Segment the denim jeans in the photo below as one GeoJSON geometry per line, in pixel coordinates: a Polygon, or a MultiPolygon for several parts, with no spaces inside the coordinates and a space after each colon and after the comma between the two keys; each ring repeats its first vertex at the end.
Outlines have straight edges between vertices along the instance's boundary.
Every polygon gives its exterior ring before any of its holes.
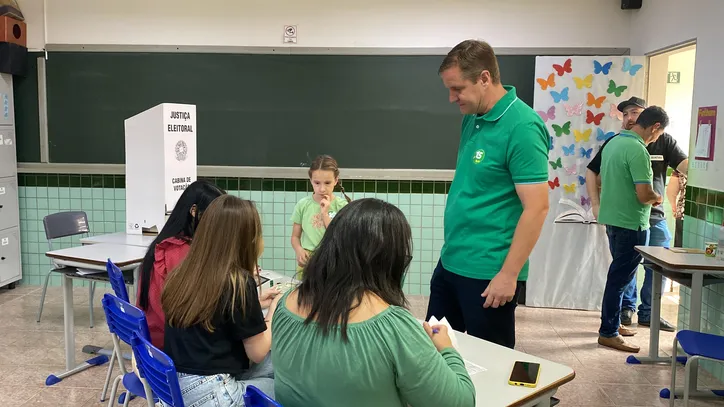
{"type": "Polygon", "coordinates": [[[634,248],[638,245],[643,246],[648,244],[649,230],[633,230],[610,226],[606,226],[612,258],[612,262],[609,268],[602,302],[601,323],[599,334],[604,337],[614,337],[618,335],[622,300],[624,291],[634,277],[642,257],[634,248]]]}
{"type": "Polygon", "coordinates": [[[227,407],[244,406],[243,395],[247,386],[252,385],[258,388],[263,392],[273,398],[274,394],[274,381],[273,368],[270,353],[260,364],[254,364],[238,379],[228,374],[221,374],[206,376],[178,373],[179,381],[185,407],[227,407]]]}
{"type": "MultiPolygon", "coordinates": [[[[640,294],[641,298],[641,303],[638,308],[638,320],[641,322],[649,322],[651,318],[652,284],[653,284],[653,272],[649,267],[645,267],[645,275],[640,294]]],[[[649,241],[648,246],[666,247],[670,247],[671,237],[666,220],[663,219],[651,225],[649,241]]],[[[637,300],[637,283],[635,275],[633,280],[625,290],[622,303],[622,310],[627,309],[635,311],[637,300]]],[[[662,294],[666,284],[666,279],[662,277],[662,294]]]]}

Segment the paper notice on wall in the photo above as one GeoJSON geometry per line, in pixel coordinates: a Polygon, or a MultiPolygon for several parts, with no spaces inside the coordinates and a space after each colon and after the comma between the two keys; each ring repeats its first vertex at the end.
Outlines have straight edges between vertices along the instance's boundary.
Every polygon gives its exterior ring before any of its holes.
{"type": "Polygon", "coordinates": [[[696,138],[694,148],[694,157],[695,161],[714,161],[715,153],[717,114],[718,106],[710,106],[706,107],[699,107],[697,118],[697,127],[696,138]]]}
{"type": "Polygon", "coordinates": [[[707,123],[700,124],[698,129],[696,142],[695,149],[695,157],[708,157],[710,154],[711,128],[711,124],[707,123]]]}

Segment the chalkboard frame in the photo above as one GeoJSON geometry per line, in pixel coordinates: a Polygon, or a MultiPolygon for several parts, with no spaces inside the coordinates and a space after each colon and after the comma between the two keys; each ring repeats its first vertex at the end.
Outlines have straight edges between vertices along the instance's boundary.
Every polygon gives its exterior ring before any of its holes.
{"type": "MultiPolygon", "coordinates": [[[[47,49],[51,54],[52,59],[52,52],[142,52],[147,53],[164,52],[228,53],[269,54],[356,55],[444,55],[450,48],[316,48],[294,47],[210,47],[188,46],[160,46],[98,45],[48,44],[47,49]]],[[[498,48],[495,49],[499,56],[512,55],[628,55],[631,51],[627,48],[498,48]]],[[[42,167],[49,169],[58,167],[69,173],[84,173],[91,169],[97,170],[101,168],[113,173],[122,171],[123,164],[87,164],[72,162],[53,164],[31,164],[37,161],[38,154],[21,154],[19,158],[21,162],[26,162],[29,171],[38,171],[42,167]]],[[[235,167],[212,165],[204,165],[200,162],[200,171],[210,175],[228,173],[234,168],[250,168],[241,166],[235,167]]],[[[422,176],[450,172],[446,170],[441,171],[427,170],[392,170],[396,173],[408,175],[413,179],[418,172],[422,176]]],[[[378,170],[361,168],[353,170],[364,175],[378,170]]],[[[284,168],[270,168],[278,177],[284,174],[284,168]]],[[[291,175],[296,177],[299,168],[289,168],[291,175]]],[[[30,138],[37,137],[37,133],[25,136],[30,138]]],[[[56,162],[51,154],[51,162],[56,162]]]]}

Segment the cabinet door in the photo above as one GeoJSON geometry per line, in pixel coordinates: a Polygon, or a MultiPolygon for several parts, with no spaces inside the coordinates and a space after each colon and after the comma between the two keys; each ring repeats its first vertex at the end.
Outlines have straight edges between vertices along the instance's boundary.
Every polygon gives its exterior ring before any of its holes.
{"type": "Polygon", "coordinates": [[[8,74],[0,74],[0,126],[5,125],[12,125],[14,122],[14,110],[13,97],[12,76],[8,74]]]}
{"type": "Polygon", "coordinates": [[[0,231],[0,287],[21,279],[22,275],[21,270],[20,243],[20,236],[18,227],[0,231]]]}
{"type": "Polygon", "coordinates": [[[6,229],[13,227],[17,227],[19,224],[19,213],[18,190],[16,178],[13,177],[9,178],[0,178],[0,231],[6,229]]]}
{"type": "Polygon", "coordinates": [[[15,176],[17,172],[15,137],[15,133],[14,128],[0,126],[0,178],[3,177],[15,176]]]}

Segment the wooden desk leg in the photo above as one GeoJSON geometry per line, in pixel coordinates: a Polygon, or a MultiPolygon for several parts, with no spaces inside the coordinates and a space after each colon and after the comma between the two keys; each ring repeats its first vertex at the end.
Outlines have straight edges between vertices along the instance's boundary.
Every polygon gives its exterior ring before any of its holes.
{"type": "Polygon", "coordinates": [[[66,369],[70,370],[76,367],[75,358],[74,324],[73,291],[73,280],[64,274],[62,280],[63,299],[64,321],[65,360],[66,369]]]}

